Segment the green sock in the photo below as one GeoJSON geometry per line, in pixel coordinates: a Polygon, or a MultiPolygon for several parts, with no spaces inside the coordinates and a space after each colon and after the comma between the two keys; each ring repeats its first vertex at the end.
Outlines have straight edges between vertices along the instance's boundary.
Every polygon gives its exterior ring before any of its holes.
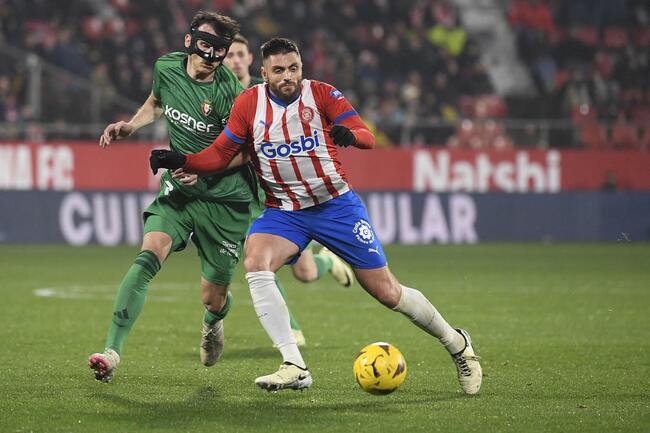
{"type": "Polygon", "coordinates": [[[142,310],[145,301],[149,283],[160,269],[161,265],[156,255],[152,251],[146,250],[142,250],[137,256],[133,264],[127,272],[118,289],[113,308],[113,316],[111,325],[110,325],[106,342],[106,347],[114,350],[121,355],[123,345],[134,323],[142,310]]]}
{"type": "Polygon", "coordinates": [[[313,256],[317,269],[317,279],[320,279],[321,277],[332,269],[333,263],[332,258],[316,254],[313,256]]]}
{"type": "Polygon", "coordinates": [[[290,311],[288,307],[287,298],[286,293],[284,288],[277,277],[276,276],[275,281],[275,282],[281,294],[281,295],[287,304],[287,308],[289,312],[290,322],[291,329],[296,330],[301,330],[300,326],[297,321],[293,316],[290,311]]]}
{"type": "Polygon", "coordinates": [[[204,316],[204,322],[210,326],[214,325],[218,321],[224,319],[227,315],[231,307],[232,303],[232,296],[230,292],[228,292],[225,303],[224,304],[220,311],[216,312],[212,312],[206,309],[204,316]]]}

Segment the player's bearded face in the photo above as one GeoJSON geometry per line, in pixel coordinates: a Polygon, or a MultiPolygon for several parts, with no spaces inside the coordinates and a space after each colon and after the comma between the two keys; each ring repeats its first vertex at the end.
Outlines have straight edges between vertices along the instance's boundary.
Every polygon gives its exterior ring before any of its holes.
{"type": "Polygon", "coordinates": [[[265,59],[263,63],[262,74],[269,85],[271,92],[286,102],[291,101],[300,90],[300,84],[302,80],[302,65],[300,57],[297,53],[291,52],[292,53],[271,55],[265,59]]]}

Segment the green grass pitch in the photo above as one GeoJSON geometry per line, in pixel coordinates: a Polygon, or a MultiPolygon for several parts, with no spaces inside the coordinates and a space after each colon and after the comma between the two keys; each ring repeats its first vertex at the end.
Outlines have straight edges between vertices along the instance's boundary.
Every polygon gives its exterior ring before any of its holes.
{"type": "Polygon", "coordinates": [[[312,389],[302,392],[267,393],[254,387],[254,377],[276,370],[281,360],[256,319],[240,267],[231,287],[236,301],[225,323],[226,347],[222,360],[210,369],[199,365],[198,346],[202,308],[197,281],[199,268],[194,248],[172,256],[152,284],[146,306],[127,342],[122,363],[111,385],[96,382],[85,365],[89,354],[102,349],[115,289],[138,249],[124,247],[0,246],[0,432],[353,432],[649,432],[650,423],[650,244],[615,244],[388,247],[387,252],[393,271],[404,284],[421,289],[452,324],[470,330],[485,373],[481,394],[472,398],[461,394],[453,364],[443,348],[405,318],[382,307],[359,288],[339,288],[329,276],[308,286],[294,281],[286,268],[281,271],[292,309],[304,329],[308,346],[302,351],[315,379],[312,389]],[[373,396],[358,389],[352,374],[352,363],[360,347],[375,341],[390,341],[404,353],[409,370],[404,386],[389,396],[373,396]]]}

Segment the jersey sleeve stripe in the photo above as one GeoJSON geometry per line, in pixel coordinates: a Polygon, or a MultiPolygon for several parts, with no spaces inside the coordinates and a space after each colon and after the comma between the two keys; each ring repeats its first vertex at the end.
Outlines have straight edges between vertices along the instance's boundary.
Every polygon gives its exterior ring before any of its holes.
{"type": "Polygon", "coordinates": [[[223,132],[224,132],[229,139],[236,143],[240,145],[245,143],[245,139],[237,136],[230,131],[228,127],[225,127],[223,132]]]}
{"type": "Polygon", "coordinates": [[[343,113],[334,119],[333,124],[337,124],[341,122],[342,120],[346,118],[354,115],[358,115],[358,114],[355,110],[351,110],[344,113],[343,113]]]}

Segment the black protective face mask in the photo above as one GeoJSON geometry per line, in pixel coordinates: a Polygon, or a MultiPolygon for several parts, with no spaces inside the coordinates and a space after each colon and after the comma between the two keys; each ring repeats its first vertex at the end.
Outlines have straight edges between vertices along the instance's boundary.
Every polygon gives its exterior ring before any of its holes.
{"type": "Polygon", "coordinates": [[[188,54],[196,54],[209,63],[221,62],[225,58],[232,43],[232,39],[197,30],[196,28],[190,28],[191,41],[190,46],[188,49],[188,54]],[[198,40],[204,41],[211,46],[210,51],[203,51],[198,46],[198,40]],[[227,51],[222,55],[217,55],[216,52],[223,48],[227,51]]]}

